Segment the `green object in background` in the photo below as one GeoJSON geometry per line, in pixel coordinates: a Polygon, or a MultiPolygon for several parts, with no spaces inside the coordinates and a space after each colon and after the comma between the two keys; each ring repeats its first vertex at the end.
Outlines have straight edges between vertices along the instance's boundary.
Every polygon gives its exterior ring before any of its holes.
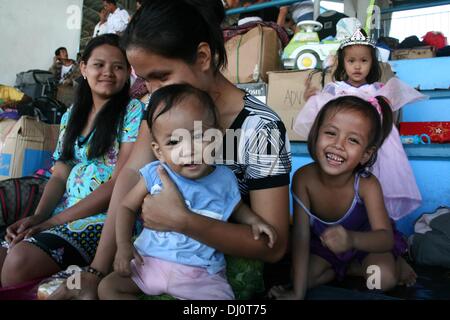
{"type": "Polygon", "coordinates": [[[228,280],[234,292],[236,300],[246,300],[254,298],[254,297],[263,293],[265,289],[264,285],[263,272],[264,264],[262,261],[226,256],[227,264],[227,274],[228,280]]]}
{"type": "Polygon", "coordinates": [[[369,5],[367,11],[366,25],[365,25],[364,29],[366,33],[369,38],[371,37],[371,29],[374,10],[375,4],[375,0],[370,0],[369,5]]]}

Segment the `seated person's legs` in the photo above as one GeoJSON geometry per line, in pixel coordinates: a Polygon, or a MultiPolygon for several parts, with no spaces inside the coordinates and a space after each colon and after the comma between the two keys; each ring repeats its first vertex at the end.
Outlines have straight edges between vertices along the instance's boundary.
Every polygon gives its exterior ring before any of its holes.
{"type": "MultiPolygon", "coordinates": [[[[7,248],[0,247],[0,270],[2,270],[4,261],[5,261],[7,253],[7,248]]],[[[1,282],[0,285],[1,287],[1,282]]]]}
{"type": "Polygon", "coordinates": [[[101,300],[134,300],[138,299],[138,294],[142,292],[140,289],[130,277],[124,277],[120,275],[116,272],[112,272],[101,281],[98,288],[98,295],[101,300]]]}
{"type": "Polygon", "coordinates": [[[371,266],[375,266],[379,268],[380,274],[379,285],[379,289],[383,291],[387,291],[395,287],[398,283],[399,278],[399,274],[395,259],[392,253],[383,253],[375,254],[377,253],[372,253],[367,255],[367,257],[362,261],[363,270],[367,270],[364,275],[366,280],[374,274],[372,273],[367,273],[368,267],[371,266]]]}
{"type": "Polygon", "coordinates": [[[335,273],[330,263],[324,259],[316,255],[311,254],[310,257],[308,272],[308,283],[307,288],[310,289],[329,282],[335,278],[335,273]]]}
{"type": "Polygon", "coordinates": [[[51,275],[61,270],[61,269],[50,256],[38,247],[27,242],[22,241],[13,247],[6,257],[2,268],[1,281],[3,287],[16,285],[35,279],[51,275]]]}

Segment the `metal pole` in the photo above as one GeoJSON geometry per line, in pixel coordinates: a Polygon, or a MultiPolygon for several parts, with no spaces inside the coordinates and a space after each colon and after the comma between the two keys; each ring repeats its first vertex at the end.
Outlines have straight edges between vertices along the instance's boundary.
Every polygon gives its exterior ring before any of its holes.
{"type": "Polygon", "coordinates": [[[316,19],[319,17],[320,13],[320,0],[314,0],[314,20],[318,20],[316,19]]]}
{"type": "Polygon", "coordinates": [[[256,4],[246,7],[242,7],[238,8],[230,9],[226,11],[226,15],[231,15],[249,12],[255,11],[266,8],[278,6],[283,6],[288,5],[299,2],[306,1],[304,0],[276,0],[272,1],[256,4]]]}
{"type": "Polygon", "coordinates": [[[445,5],[450,4],[450,0],[446,0],[444,1],[431,1],[420,3],[406,5],[402,5],[395,7],[382,9],[380,14],[409,10],[424,8],[426,8],[436,6],[445,5]]]}

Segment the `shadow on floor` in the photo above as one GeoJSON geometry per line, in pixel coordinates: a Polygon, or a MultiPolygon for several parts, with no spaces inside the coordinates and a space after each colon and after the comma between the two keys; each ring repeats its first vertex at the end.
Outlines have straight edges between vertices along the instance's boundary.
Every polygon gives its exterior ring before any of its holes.
{"type": "MultiPolygon", "coordinates": [[[[413,287],[399,286],[390,291],[385,293],[378,291],[368,290],[365,286],[365,282],[356,277],[347,277],[343,282],[334,281],[329,284],[315,288],[309,291],[307,295],[307,300],[396,300],[400,299],[405,300],[450,300],[450,269],[435,267],[421,266],[413,265],[414,270],[419,275],[416,283],[413,287]]],[[[289,282],[290,266],[289,258],[285,258],[277,264],[267,265],[265,271],[266,288],[269,289],[274,285],[279,284],[284,284],[289,282]]]]}

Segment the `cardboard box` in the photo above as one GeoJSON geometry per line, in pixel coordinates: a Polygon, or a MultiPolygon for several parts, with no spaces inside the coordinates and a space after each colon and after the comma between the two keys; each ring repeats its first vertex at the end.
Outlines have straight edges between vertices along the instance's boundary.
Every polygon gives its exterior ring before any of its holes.
{"type": "Polygon", "coordinates": [[[5,139],[7,135],[11,130],[14,125],[16,124],[17,120],[9,119],[5,118],[1,118],[0,121],[0,146],[1,146],[5,139]]]}
{"type": "Polygon", "coordinates": [[[419,47],[408,49],[397,49],[392,52],[391,56],[391,60],[411,59],[430,58],[435,57],[436,54],[435,47],[431,46],[422,46],[424,47],[419,47]]]}
{"type": "Polygon", "coordinates": [[[271,28],[258,25],[256,27],[241,35],[237,35],[228,40],[225,45],[228,61],[227,67],[221,71],[228,80],[236,84],[240,83],[267,82],[268,80],[267,71],[282,70],[280,57],[281,43],[275,30],[271,28]]]}
{"type": "Polygon", "coordinates": [[[235,85],[239,88],[245,91],[259,99],[262,103],[266,104],[267,100],[267,84],[263,82],[259,82],[257,83],[237,84],[235,85]]]}
{"type": "Polygon", "coordinates": [[[311,76],[311,86],[320,89],[322,88],[322,72],[315,70],[305,70],[303,71],[291,71],[269,72],[269,83],[268,88],[267,103],[281,118],[286,127],[289,138],[292,141],[306,141],[308,137],[302,137],[293,131],[293,125],[296,117],[305,103],[303,96],[307,79],[311,76]]]}
{"type": "Polygon", "coordinates": [[[59,125],[49,125],[39,121],[32,117],[24,116],[19,119],[4,137],[0,144],[0,180],[16,177],[19,177],[33,174],[38,169],[48,167],[51,161],[51,157],[55,149],[59,133],[59,125]]]}

